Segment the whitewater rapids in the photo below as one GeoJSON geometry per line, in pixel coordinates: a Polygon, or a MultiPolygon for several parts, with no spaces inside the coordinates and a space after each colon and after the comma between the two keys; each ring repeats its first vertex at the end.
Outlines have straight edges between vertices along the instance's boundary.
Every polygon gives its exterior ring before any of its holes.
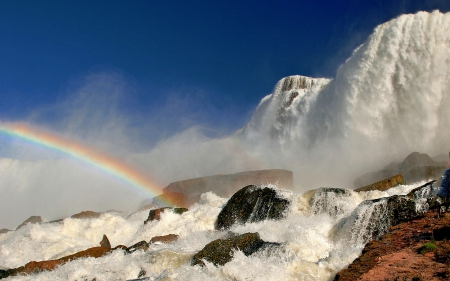
{"type": "Polygon", "coordinates": [[[118,212],[105,212],[99,218],[83,219],[67,218],[59,222],[35,224],[29,224],[15,231],[0,234],[0,268],[13,268],[21,266],[32,260],[36,261],[60,258],[98,245],[103,233],[107,235],[113,247],[120,244],[130,246],[137,242],[160,235],[175,234],[179,235],[179,240],[170,244],[151,244],[148,252],[138,251],[126,256],[121,249],[99,259],[89,258],[72,261],[50,272],[43,272],[36,275],[10,277],[5,280],[122,280],[136,279],[143,269],[150,280],[330,280],[337,272],[355,259],[360,254],[365,242],[351,238],[359,232],[364,231],[364,227],[352,230],[344,235],[338,230],[339,222],[349,217],[354,209],[364,200],[408,193],[416,185],[396,187],[385,192],[374,191],[357,193],[350,190],[351,195],[346,197],[328,197],[327,202],[322,201],[320,206],[310,207],[316,191],[297,194],[284,191],[283,195],[292,201],[287,217],[279,221],[267,221],[234,226],[229,231],[241,234],[249,232],[258,232],[263,240],[283,244],[278,250],[258,253],[248,257],[239,251],[235,253],[233,260],[221,267],[208,264],[204,267],[190,265],[189,259],[211,241],[223,237],[226,233],[214,230],[214,223],[222,207],[228,199],[219,197],[210,192],[202,195],[201,200],[180,216],[167,211],[161,215],[161,220],[143,224],[148,215],[148,210],[135,213],[129,216],[118,212]]]}

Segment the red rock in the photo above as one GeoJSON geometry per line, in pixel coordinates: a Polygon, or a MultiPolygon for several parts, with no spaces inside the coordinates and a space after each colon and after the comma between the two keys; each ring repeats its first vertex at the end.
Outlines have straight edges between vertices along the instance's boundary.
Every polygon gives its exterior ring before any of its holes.
{"type": "Polygon", "coordinates": [[[169,243],[173,242],[178,240],[179,236],[175,234],[170,234],[161,236],[156,236],[152,238],[151,237],[150,243],[157,243],[157,242],[166,244],[169,243]]]}
{"type": "Polygon", "coordinates": [[[429,281],[440,280],[450,280],[450,272],[448,268],[444,263],[450,264],[450,242],[445,241],[432,242],[437,244],[437,248],[436,252],[429,252],[422,255],[418,251],[425,243],[433,241],[433,233],[450,225],[450,213],[445,213],[444,216],[438,217],[437,211],[429,211],[421,218],[399,224],[391,228],[389,232],[380,239],[367,243],[360,256],[351,264],[337,274],[334,280],[345,281],[363,280],[367,281],[382,280],[425,280],[429,281]]]}

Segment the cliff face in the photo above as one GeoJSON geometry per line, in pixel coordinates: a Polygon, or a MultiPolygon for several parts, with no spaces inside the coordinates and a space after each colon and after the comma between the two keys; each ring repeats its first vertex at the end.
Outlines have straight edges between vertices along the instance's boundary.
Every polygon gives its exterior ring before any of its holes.
{"type": "Polygon", "coordinates": [[[200,194],[211,191],[222,197],[229,197],[243,187],[249,185],[261,185],[270,183],[277,184],[281,188],[293,190],[293,174],[291,171],[278,169],[273,169],[271,170],[267,170],[249,171],[240,173],[225,175],[218,175],[198,178],[185,180],[171,183],[163,189],[163,193],[181,193],[186,196],[188,205],[192,204],[198,201],[200,194]]]}

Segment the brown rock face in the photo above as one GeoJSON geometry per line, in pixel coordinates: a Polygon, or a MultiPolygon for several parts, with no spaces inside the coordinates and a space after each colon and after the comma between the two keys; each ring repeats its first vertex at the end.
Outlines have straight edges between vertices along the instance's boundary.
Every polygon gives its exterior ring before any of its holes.
{"type": "Polygon", "coordinates": [[[97,212],[91,211],[82,211],[82,212],[72,215],[71,218],[80,219],[87,219],[96,218],[100,217],[101,214],[97,212]]]}
{"type": "Polygon", "coordinates": [[[293,186],[293,173],[287,170],[273,169],[271,170],[265,170],[251,171],[234,174],[224,175],[220,175],[198,178],[175,182],[170,184],[163,189],[164,194],[174,192],[183,194],[186,196],[188,205],[198,202],[200,195],[205,192],[212,191],[219,196],[227,198],[243,187],[249,185],[261,185],[271,183],[278,183],[279,187],[285,189],[292,190],[293,186]]]}
{"type": "Polygon", "coordinates": [[[186,195],[182,193],[178,192],[164,192],[164,194],[154,197],[152,202],[154,205],[161,206],[161,207],[170,205],[171,206],[184,207],[184,208],[188,207],[186,195]]]}
{"type": "Polygon", "coordinates": [[[150,243],[163,243],[165,244],[173,242],[178,240],[179,236],[175,234],[170,234],[161,236],[156,236],[152,238],[151,237],[150,243]]]}
{"type": "Polygon", "coordinates": [[[103,238],[100,242],[100,245],[101,247],[111,249],[111,245],[109,240],[105,234],[104,233],[103,238]]]}
{"type": "Polygon", "coordinates": [[[30,223],[33,224],[40,223],[42,222],[42,218],[39,216],[32,216],[30,217],[17,227],[16,230],[17,230],[30,223]]]}
{"type": "Polygon", "coordinates": [[[165,208],[161,208],[152,210],[149,211],[149,215],[146,221],[144,221],[144,225],[145,224],[154,220],[160,220],[161,216],[161,213],[166,212],[164,211],[169,210],[177,214],[181,214],[189,210],[185,208],[179,208],[163,207],[165,208]]]}
{"type": "Polygon", "coordinates": [[[357,191],[367,191],[374,190],[385,191],[391,188],[402,184],[406,184],[401,174],[394,176],[380,181],[360,188],[354,190],[357,191]]]}
{"type": "MultiPolygon", "coordinates": [[[[436,233],[446,233],[447,229],[450,224],[450,213],[445,213],[445,215],[439,217],[437,211],[429,211],[421,218],[402,223],[392,227],[389,232],[379,240],[375,240],[366,244],[361,256],[354,261],[349,267],[339,272],[334,279],[336,281],[346,281],[363,280],[367,281],[384,280],[390,281],[399,280],[450,280],[450,271],[448,267],[450,263],[450,243],[448,240],[438,241],[439,236],[435,236],[436,233]],[[436,250],[425,251],[421,251],[427,242],[435,244],[436,250]]],[[[447,234],[443,234],[444,239],[447,234]]]]}

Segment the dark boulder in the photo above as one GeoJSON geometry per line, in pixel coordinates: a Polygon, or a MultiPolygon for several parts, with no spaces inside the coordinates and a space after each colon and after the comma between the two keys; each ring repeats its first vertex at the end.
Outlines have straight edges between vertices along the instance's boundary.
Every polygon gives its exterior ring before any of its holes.
{"type": "Polygon", "coordinates": [[[232,238],[224,239],[218,239],[213,241],[209,243],[191,259],[191,265],[198,265],[203,266],[205,265],[204,260],[212,263],[215,265],[223,265],[230,261],[233,257],[235,251],[241,251],[247,256],[251,255],[261,249],[266,242],[260,239],[259,233],[246,233],[232,238]]]}
{"type": "Polygon", "coordinates": [[[42,218],[39,216],[32,216],[30,217],[17,227],[16,230],[17,230],[30,223],[31,224],[41,223],[42,222],[42,218]]]}
{"type": "Polygon", "coordinates": [[[146,221],[144,221],[144,225],[145,224],[154,220],[160,220],[161,214],[167,210],[170,210],[175,213],[180,215],[185,212],[189,210],[185,208],[179,208],[163,207],[165,208],[154,209],[149,211],[149,215],[146,221]]]}
{"type": "Polygon", "coordinates": [[[102,240],[100,241],[100,245],[101,247],[111,249],[111,245],[109,240],[105,234],[104,233],[102,240]]]}
{"type": "Polygon", "coordinates": [[[216,229],[221,230],[230,228],[234,224],[243,224],[249,222],[256,222],[269,219],[278,220],[283,218],[290,203],[287,199],[281,198],[275,189],[268,187],[262,187],[251,185],[249,185],[236,192],[229,200],[219,214],[216,223],[216,229]]]}

